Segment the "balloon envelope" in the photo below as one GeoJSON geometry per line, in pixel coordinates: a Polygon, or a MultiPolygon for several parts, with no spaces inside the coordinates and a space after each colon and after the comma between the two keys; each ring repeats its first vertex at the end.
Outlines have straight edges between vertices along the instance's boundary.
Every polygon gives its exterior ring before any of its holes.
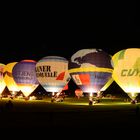
{"type": "Polygon", "coordinates": [[[36,77],[35,68],[36,62],[33,60],[24,60],[20,62],[15,65],[12,72],[14,79],[19,88],[23,93],[27,98],[36,88],[37,88],[39,84],[36,77]]]}
{"type": "Polygon", "coordinates": [[[66,84],[62,90],[68,90],[69,86],[68,88],[68,84],[66,84]]]}
{"type": "Polygon", "coordinates": [[[76,52],[76,53],[72,55],[71,60],[69,64],[69,72],[73,80],[79,87],[84,92],[92,93],[100,91],[100,90],[107,82],[110,78],[111,78],[113,69],[112,66],[111,60],[111,56],[107,54],[107,53],[100,49],[83,49],[76,52]]]}
{"type": "Polygon", "coordinates": [[[107,82],[101,89],[100,91],[104,91],[113,83],[114,79],[112,78],[110,78],[107,82]]]}
{"type": "Polygon", "coordinates": [[[65,86],[67,83],[68,85],[69,79],[70,81],[70,76],[68,72],[68,62],[64,57],[56,56],[48,56],[41,59],[41,60],[37,62],[36,67],[36,72],[37,78],[39,82],[42,86],[47,92],[61,92],[65,86]]]}
{"type": "Polygon", "coordinates": [[[18,63],[16,62],[12,62],[10,63],[9,63],[5,66],[4,71],[4,80],[9,91],[12,92],[16,92],[20,91],[20,90],[17,85],[15,81],[14,80],[12,73],[13,67],[16,66],[14,65],[18,63]]]}
{"type": "Polygon", "coordinates": [[[129,95],[131,99],[135,99],[137,95],[137,93],[140,93],[140,49],[138,48],[128,48],[130,49],[125,49],[120,51],[115,54],[114,55],[112,58],[114,65],[113,78],[118,85],[129,95]]]}
{"type": "Polygon", "coordinates": [[[78,97],[82,97],[83,95],[83,91],[80,89],[76,89],[75,91],[75,95],[78,97]]]}
{"type": "Polygon", "coordinates": [[[3,73],[4,75],[4,69],[5,65],[1,63],[0,64],[0,93],[1,95],[6,86],[6,82],[5,84],[4,79],[3,73]]]}

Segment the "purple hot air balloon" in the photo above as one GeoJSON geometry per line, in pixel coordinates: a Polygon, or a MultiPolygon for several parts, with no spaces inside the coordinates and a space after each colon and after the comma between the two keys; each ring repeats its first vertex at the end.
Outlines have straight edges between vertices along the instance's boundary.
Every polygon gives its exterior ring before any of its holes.
{"type": "Polygon", "coordinates": [[[36,61],[32,60],[24,60],[22,61],[21,61],[15,65],[12,71],[13,76],[15,81],[17,84],[19,88],[27,98],[38,86],[39,85],[38,80],[37,80],[35,71],[36,61]]]}

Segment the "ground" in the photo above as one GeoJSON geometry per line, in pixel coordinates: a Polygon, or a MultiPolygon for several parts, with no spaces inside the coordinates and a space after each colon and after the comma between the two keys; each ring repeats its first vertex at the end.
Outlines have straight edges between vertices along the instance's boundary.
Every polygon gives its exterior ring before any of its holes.
{"type": "Polygon", "coordinates": [[[98,128],[131,128],[140,125],[140,110],[139,112],[140,103],[134,104],[129,103],[131,102],[127,102],[122,99],[117,98],[115,99],[107,98],[101,99],[101,102],[93,105],[91,106],[88,105],[88,99],[87,97],[83,97],[79,99],[78,99],[74,97],[68,97],[62,102],[55,102],[51,103],[51,98],[48,98],[44,100],[38,100],[26,101],[22,99],[15,99],[11,100],[13,104],[13,108],[11,110],[7,110],[5,109],[5,105],[8,101],[10,99],[1,99],[0,102],[1,111],[0,114],[0,120],[2,120],[0,126],[0,128],[44,128],[87,128],[91,127],[98,128]]]}

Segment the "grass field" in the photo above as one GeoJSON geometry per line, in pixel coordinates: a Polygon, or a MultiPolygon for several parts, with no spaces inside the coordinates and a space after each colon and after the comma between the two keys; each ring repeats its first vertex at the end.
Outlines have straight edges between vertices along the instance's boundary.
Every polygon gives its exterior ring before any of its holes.
{"type": "Polygon", "coordinates": [[[140,111],[135,109],[137,108],[135,107],[140,107],[140,103],[134,104],[130,104],[130,102],[125,102],[121,99],[117,98],[118,99],[113,99],[107,98],[101,99],[101,102],[93,105],[91,106],[88,105],[88,99],[89,98],[85,97],[79,99],[72,97],[68,97],[62,102],[57,102],[51,103],[51,99],[49,98],[48,98],[44,100],[32,100],[26,101],[22,99],[16,99],[12,100],[13,105],[13,109],[9,111],[5,109],[5,106],[9,99],[4,99],[0,100],[0,105],[1,109],[0,116],[1,122],[0,127],[3,128],[58,128],[85,128],[94,127],[99,128],[97,127],[108,128],[126,128],[135,127],[136,125],[140,125],[140,111]]]}

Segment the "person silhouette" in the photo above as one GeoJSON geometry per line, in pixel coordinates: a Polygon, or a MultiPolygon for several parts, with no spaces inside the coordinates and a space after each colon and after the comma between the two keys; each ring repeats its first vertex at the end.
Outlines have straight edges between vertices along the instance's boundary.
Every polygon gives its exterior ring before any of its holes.
{"type": "Polygon", "coordinates": [[[7,111],[11,111],[13,108],[13,104],[11,100],[9,100],[5,105],[6,112],[7,111]]]}

